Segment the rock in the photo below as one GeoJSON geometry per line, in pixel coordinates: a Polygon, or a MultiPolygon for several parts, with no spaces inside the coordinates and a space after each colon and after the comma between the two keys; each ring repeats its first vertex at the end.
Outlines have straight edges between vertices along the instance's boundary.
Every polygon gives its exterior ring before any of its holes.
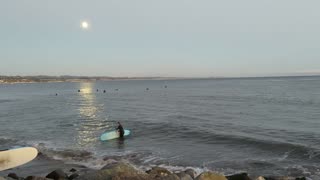
{"type": "Polygon", "coordinates": [[[50,180],[52,179],[48,179],[43,177],[31,176],[27,176],[29,177],[25,178],[25,180],[50,180]]]}
{"type": "Polygon", "coordinates": [[[242,174],[237,174],[229,176],[227,176],[227,179],[230,180],[252,180],[248,177],[247,173],[240,173],[242,174]]]}
{"type": "Polygon", "coordinates": [[[78,177],[80,175],[76,173],[73,174],[68,177],[69,180],[72,180],[78,177]]]}
{"type": "Polygon", "coordinates": [[[184,172],[180,172],[176,174],[180,179],[181,180],[193,180],[193,178],[188,174],[184,172]]]}
{"type": "Polygon", "coordinates": [[[263,176],[264,180],[276,180],[278,178],[274,177],[264,177],[263,176]]]}
{"type": "Polygon", "coordinates": [[[163,177],[159,177],[155,179],[157,180],[180,180],[180,178],[175,174],[170,174],[168,175],[163,177]]]}
{"type": "Polygon", "coordinates": [[[70,172],[76,172],[77,170],[73,168],[68,171],[70,172]]]}
{"type": "Polygon", "coordinates": [[[197,176],[195,180],[227,180],[227,178],[225,176],[211,172],[204,172],[202,173],[198,176],[197,176]]]}
{"type": "Polygon", "coordinates": [[[111,162],[100,169],[102,170],[111,169],[115,167],[120,165],[121,164],[117,161],[109,161],[111,162]]]}
{"type": "Polygon", "coordinates": [[[0,177],[0,180],[16,180],[10,177],[0,177]]]}
{"type": "Polygon", "coordinates": [[[299,178],[291,177],[285,176],[287,177],[264,177],[265,180],[306,180],[306,178],[305,177],[299,178]]]}
{"type": "Polygon", "coordinates": [[[0,180],[16,180],[10,177],[1,177],[0,175],[0,180]]]}
{"type": "Polygon", "coordinates": [[[9,173],[8,176],[9,177],[13,179],[19,180],[20,178],[14,173],[9,173]]]}
{"type": "Polygon", "coordinates": [[[64,171],[60,169],[58,169],[50,173],[45,177],[48,178],[56,180],[67,179],[68,177],[64,171]]]}
{"type": "Polygon", "coordinates": [[[118,163],[116,163],[106,166],[100,170],[88,173],[83,175],[76,178],[78,180],[120,180],[124,179],[141,180],[148,180],[152,178],[149,178],[148,174],[141,172],[137,170],[131,165],[127,163],[121,162],[118,163]]]}
{"type": "Polygon", "coordinates": [[[162,177],[167,176],[173,173],[171,173],[171,172],[164,168],[160,167],[154,167],[150,170],[146,171],[150,176],[154,178],[158,177],[162,177]]]}
{"type": "Polygon", "coordinates": [[[266,180],[264,177],[260,176],[255,180],[266,180]]]}
{"type": "Polygon", "coordinates": [[[193,179],[196,178],[197,174],[193,169],[188,169],[184,171],[186,174],[190,175],[193,179]]]}
{"type": "MultiPolygon", "coordinates": [[[[12,177],[1,177],[0,175],[0,180],[15,180],[17,179],[13,179],[12,177]]],[[[20,177],[19,176],[19,180],[21,179],[22,180],[24,179],[20,177]]]]}

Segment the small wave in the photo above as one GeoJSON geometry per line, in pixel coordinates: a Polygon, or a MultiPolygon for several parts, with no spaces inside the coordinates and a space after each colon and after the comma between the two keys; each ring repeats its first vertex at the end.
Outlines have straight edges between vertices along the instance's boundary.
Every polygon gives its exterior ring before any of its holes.
{"type": "Polygon", "coordinates": [[[309,106],[307,107],[320,105],[320,102],[319,102],[315,100],[298,98],[299,97],[287,97],[283,96],[279,97],[273,96],[239,96],[231,95],[233,96],[223,95],[217,95],[213,96],[212,95],[208,96],[190,96],[190,98],[192,98],[196,100],[204,101],[208,101],[212,102],[213,101],[217,103],[220,102],[239,102],[249,104],[256,104],[258,103],[263,104],[267,104],[288,105],[298,105],[307,106],[309,106]]]}
{"type": "Polygon", "coordinates": [[[202,172],[209,171],[209,169],[205,168],[196,167],[190,166],[179,166],[163,164],[151,164],[147,166],[146,165],[140,166],[138,166],[138,168],[145,171],[151,168],[152,167],[156,167],[154,166],[161,167],[162,167],[172,172],[180,172],[185,170],[190,169],[194,170],[198,175],[202,173],[202,172]]]}
{"type": "Polygon", "coordinates": [[[10,138],[11,137],[1,136],[0,137],[0,143],[1,147],[4,146],[13,145],[17,145],[15,144],[19,141],[18,140],[10,138]]]}
{"type": "Polygon", "coordinates": [[[30,142],[34,147],[38,149],[39,153],[40,153],[39,158],[43,158],[49,160],[60,160],[64,162],[64,163],[75,164],[83,165],[90,168],[94,169],[98,169],[104,166],[107,162],[104,162],[104,160],[96,157],[94,153],[89,151],[82,150],[76,149],[66,149],[55,147],[56,146],[49,141],[39,141],[37,142],[30,142]]]}
{"type": "Polygon", "coordinates": [[[84,165],[85,166],[94,169],[100,169],[108,164],[125,160],[130,162],[137,163],[141,163],[144,156],[144,153],[136,153],[132,152],[118,153],[107,155],[99,155],[93,152],[85,150],[77,149],[66,149],[54,147],[56,146],[50,142],[38,141],[40,142],[28,142],[33,144],[33,146],[37,148],[40,153],[39,158],[44,158],[48,160],[60,160],[64,162],[64,163],[84,165]]]}
{"type": "MultiPolygon", "coordinates": [[[[173,171],[179,169],[186,169],[186,167],[181,166],[168,166],[168,161],[164,158],[162,158],[149,151],[137,152],[130,151],[109,153],[106,155],[98,154],[88,151],[76,149],[69,149],[55,148],[54,145],[49,142],[45,142],[33,142],[33,146],[38,149],[40,153],[39,158],[44,158],[48,160],[52,159],[53,160],[60,160],[64,162],[64,163],[75,164],[83,165],[90,168],[95,169],[100,169],[105,166],[109,164],[117,162],[124,161],[128,162],[134,165],[138,165],[140,169],[144,170],[145,169],[149,169],[154,166],[158,166],[167,167],[168,169],[173,171]]],[[[191,168],[196,169],[196,166],[191,168]]]]}
{"type": "Polygon", "coordinates": [[[69,127],[73,127],[77,124],[73,123],[60,123],[56,126],[64,128],[68,127],[67,128],[69,127]]]}
{"type": "Polygon", "coordinates": [[[199,121],[210,120],[208,119],[202,118],[197,116],[193,116],[178,114],[180,115],[171,115],[167,117],[170,119],[180,120],[187,121],[192,121],[190,122],[195,121],[199,121]]]}
{"type": "Polygon", "coordinates": [[[18,101],[18,99],[0,99],[0,103],[5,103],[18,101]]]}
{"type": "MultiPolygon", "coordinates": [[[[121,161],[129,162],[139,169],[144,171],[150,169],[151,167],[158,166],[163,167],[173,172],[182,171],[188,169],[193,169],[199,174],[208,170],[227,175],[238,173],[244,171],[259,175],[264,174],[281,175],[288,173],[294,176],[299,176],[304,175],[308,177],[313,177],[317,176],[315,167],[311,166],[310,167],[302,166],[292,166],[284,167],[276,161],[272,159],[264,160],[255,160],[249,159],[241,161],[216,161],[206,162],[200,167],[184,165],[177,162],[172,164],[168,158],[162,158],[153,152],[149,151],[141,152],[136,152],[130,151],[119,153],[121,152],[115,152],[115,154],[102,155],[98,155],[93,152],[75,149],[50,148],[53,144],[46,146],[44,142],[39,142],[36,146],[41,153],[40,158],[46,158],[56,160],[61,160],[66,163],[77,164],[85,166],[94,169],[100,169],[106,165],[121,161]],[[273,170],[277,170],[277,172],[273,172],[273,170]],[[296,170],[298,167],[299,171],[296,170]]],[[[295,151],[288,151],[283,157],[284,159],[295,153],[295,151]]]]}
{"type": "Polygon", "coordinates": [[[285,152],[283,156],[282,156],[277,159],[279,161],[283,161],[287,159],[289,157],[290,153],[294,151],[295,150],[292,150],[285,152]]]}
{"type": "Polygon", "coordinates": [[[295,177],[299,177],[303,176],[310,179],[319,179],[320,175],[319,170],[317,166],[309,165],[298,165],[295,163],[284,166],[283,165],[273,161],[271,159],[263,160],[248,159],[241,161],[226,161],[208,162],[205,166],[205,168],[214,171],[222,173],[226,175],[230,175],[239,173],[244,172],[250,172],[250,175],[255,176],[265,175],[266,176],[281,176],[285,175],[295,177]]]}
{"type": "Polygon", "coordinates": [[[94,158],[93,153],[83,150],[65,149],[52,149],[48,148],[42,143],[41,143],[36,146],[37,148],[40,152],[48,157],[59,160],[68,160],[83,161],[94,158]]]}
{"type": "Polygon", "coordinates": [[[168,141],[171,139],[181,139],[190,141],[195,142],[207,144],[228,144],[234,146],[244,146],[257,149],[258,151],[273,152],[279,155],[279,159],[285,160],[289,159],[300,160],[307,160],[310,162],[315,162],[320,160],[320,149],[306,145],[302,144],[288,142],[261,136],[256,136],[252,137],[252,134],[238,133],[238,134],[219,131],[212,131],[212,129],[205,127],[193,127],[189,124],[181,124],[181,123],[172,121],[171,123],[148,124],[148,128],[149,126],[153,133],[143,132],[141,133],[148,133],[147,135],[151,137],[154,134],[166,134],[166,136],[157,136],[152,138],[158,138],[155,140],[160,140],[164,139],[168,141]]]}

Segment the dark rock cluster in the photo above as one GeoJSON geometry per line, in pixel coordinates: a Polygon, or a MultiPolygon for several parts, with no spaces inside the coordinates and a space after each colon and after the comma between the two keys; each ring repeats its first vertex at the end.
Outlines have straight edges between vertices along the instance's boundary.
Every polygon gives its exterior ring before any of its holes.
{"type": "Polygon", "coordinates": [[[247,173],[243,173],[226,176],[213,172],[208,171],[198,174],[192,169],[188,169],[184,171],[176,172],[171,172],[165,168],[159,167],[154,167],[150,169],[145,172],[140,170],[136,168],[132,165],[128,163],[122,162],[115,162],[117,163],[110,164],[104,167],[99,170],[94,170],[83,172],[79,172],[73,168],[68,172],[58,169],[50,173],[45,177],[30,176],[26,177],[19,177],[16,173],[11,173],[6,177],[0,177],[0,180],[308,180],[304,177],[262,177],[264,176],[256,177],[249,177],[247,173]]]}

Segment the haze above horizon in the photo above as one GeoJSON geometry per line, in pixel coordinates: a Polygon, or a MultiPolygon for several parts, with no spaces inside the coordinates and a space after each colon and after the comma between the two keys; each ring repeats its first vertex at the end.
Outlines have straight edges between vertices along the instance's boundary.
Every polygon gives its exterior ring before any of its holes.
{"type": "Polygon", "coordinates": [[[65,74],[87,76],[140,77],[144,76],[177,77],[233,77],[256,76],[299,75],[315,75],[320,74],[320,35],[320,13],[318,9],[320,2],[313,0],[308,1],[288,0],[278,1],[274,0],[264,1],[249,0],[237,1],[220,1],[204,0],[200,1],[186,0],[171,1],[167,0],[157,1],[144,0],[130,1],[92,1],[80,2],[75,0],[63,1],[53,1],[43,0],[23,1],[14,0],[1,2],[0,11],[0,20],[1,24],[0,33],[0,75],[61,75],[65,74]]]}

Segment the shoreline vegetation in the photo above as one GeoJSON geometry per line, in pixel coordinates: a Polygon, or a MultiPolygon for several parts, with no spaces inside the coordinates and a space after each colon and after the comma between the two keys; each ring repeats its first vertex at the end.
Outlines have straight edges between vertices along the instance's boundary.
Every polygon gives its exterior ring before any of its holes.
{"type": "Polygon", "coordinates": [[[71,82],[90,82],[101,81],[122,80],[167,80],[188,79],[247,79],[268,78],[284,78],[305,77],[320,77],[320,75],[304,75],[282,76],[272,76],[250,77],[122,77],[100,76],[71,76],[67,75],[61,76],[49,76],[45,75],[33,76],[8,76],[0,75],[0,84],[6,84],[27,83],[38,83],[71,82]]]}

